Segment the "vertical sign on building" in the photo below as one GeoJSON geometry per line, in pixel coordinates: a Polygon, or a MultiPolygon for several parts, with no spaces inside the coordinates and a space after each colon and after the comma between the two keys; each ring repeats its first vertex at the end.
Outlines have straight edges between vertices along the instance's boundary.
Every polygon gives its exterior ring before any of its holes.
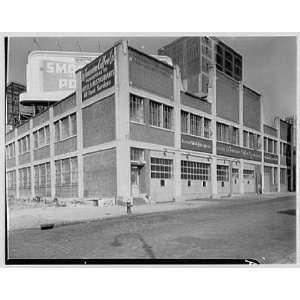
{"type": "Polygon", "coordinates": [[[81,71],[82,76],[81,86],[82,84],[82,101],[86,100],[111,87],[114,85],[114,77],[115,73],[114,66],[114,48],[110,49],[89,64],[84,67],[81,71]]]}

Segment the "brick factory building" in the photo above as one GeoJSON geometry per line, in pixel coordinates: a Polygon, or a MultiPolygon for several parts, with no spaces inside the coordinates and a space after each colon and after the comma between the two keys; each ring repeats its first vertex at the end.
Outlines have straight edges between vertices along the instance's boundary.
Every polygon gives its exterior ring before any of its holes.
{"type": "Polygon", "coordinates": [[[293,179],[293,125],[277,117],[272,127],[264,123],[262,95],[242,83],[243,63],[242,56],[215,38],[202,37],[182,38],[159,50],[159,54],[171,57],[173,61],[171,65],[128,46],[126,41],[121,41],[76,72],[76,91],[29,120],[6,135],[6,188],[8,197],[20,199],[42,197],[67,201],[100,199],[100,204],[113,205],[130,200],[135,203],[175,201],[249,193],[261,193],[291,191],[293,179]]]}

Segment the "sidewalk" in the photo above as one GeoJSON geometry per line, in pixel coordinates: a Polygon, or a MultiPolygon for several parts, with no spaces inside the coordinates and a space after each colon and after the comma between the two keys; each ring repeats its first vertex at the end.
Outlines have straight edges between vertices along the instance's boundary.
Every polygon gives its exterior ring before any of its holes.
{"type": "MultiPolygon", "coordinates": [[[[117,206],[99,207],[88,206],[88,207],[81,206],[77,207],[46,207],[19,209],[15,209],[9,210],[7,215],[8,229],[10,231],[14,230],[34,228],[39,228],[43,224],[54,224],[54,226],[61,226],[69,224],[99,220],[127,215],[126,211],[126,207],[117,206]]],[[[132,214],[135,215],[159,212],[171,211],[183,209],[190,209],[204,207],[210,207],[224,205],[236,204],[247,201],[251,202],[264,201],[271,199],[287,196],[295,196],[295,193],[273,193],[275,194],[257,195],[247,195],[210,199],[188,200],[189,201],[134,206],[132,209],[132,214]]]]}

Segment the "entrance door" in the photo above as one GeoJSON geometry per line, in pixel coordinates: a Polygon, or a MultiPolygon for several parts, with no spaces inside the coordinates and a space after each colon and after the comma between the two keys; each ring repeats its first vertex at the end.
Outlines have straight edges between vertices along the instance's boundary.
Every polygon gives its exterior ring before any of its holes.
{"type": "Polygon", "coordinates": [[[239,192],[239,169],[235,168],[232,168],[232,193],[235,194],[239,194],[240,190],[239,192]]]}
{"type": "Polygon", "coordinates": [[[131,166],[131,191],[132,197],[138,196],[140,194],[139,185],[140,169],[136,166],[131,166]]]}

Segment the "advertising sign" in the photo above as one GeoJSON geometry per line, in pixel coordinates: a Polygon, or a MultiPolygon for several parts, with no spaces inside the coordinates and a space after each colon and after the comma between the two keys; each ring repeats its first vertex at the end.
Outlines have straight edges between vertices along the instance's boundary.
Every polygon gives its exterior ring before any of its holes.
{"type": "Polygon", "coordinates": [[[182,134],[181,137],[181,148],[183,149],[201,152],[212,153],[212,141],[210,140],[204,139],[197,137],[182,134]]]}
{"type": "Polygon", "coordinates": [[[220,142],[217,142],[217,153],[218,155],[227,156],[235,158],[239,158],[248,160],[261,161],[262,157],[262,156],[261,152],[256,150],[244,148],[234,145],[232,145],[220,142]]]}
{"type": "Polygon", "coordinates": [[[114,74],[115,76],[114,63],[115,60],[114,55],[114,48],[112,48],[100,56],[92,62],[84,67],[81,71],[82,97],[82,101],[86,100],[111,87],[114,85],[114,74]]]}
{"type": "Polygon", "coordinates": [[[264,162],[274,164],[278,164],[278,155],[270,153],[265,152],[264,155],[264,162]]]}
{"type": "Polygon", "coordinates": [[[65,91],[69,91],[67,90],[74,91],[76,88],[76,82],[75,73],[76,69],[82,67],[92,61],[95,57],[63,57],[65,58],[60,57],[59,59],[46,59],[41,61],[42,65],[41,70],[43,73],[43,77],[42,75],[43,81],[42,89],[44,92],[65,91]]]}

